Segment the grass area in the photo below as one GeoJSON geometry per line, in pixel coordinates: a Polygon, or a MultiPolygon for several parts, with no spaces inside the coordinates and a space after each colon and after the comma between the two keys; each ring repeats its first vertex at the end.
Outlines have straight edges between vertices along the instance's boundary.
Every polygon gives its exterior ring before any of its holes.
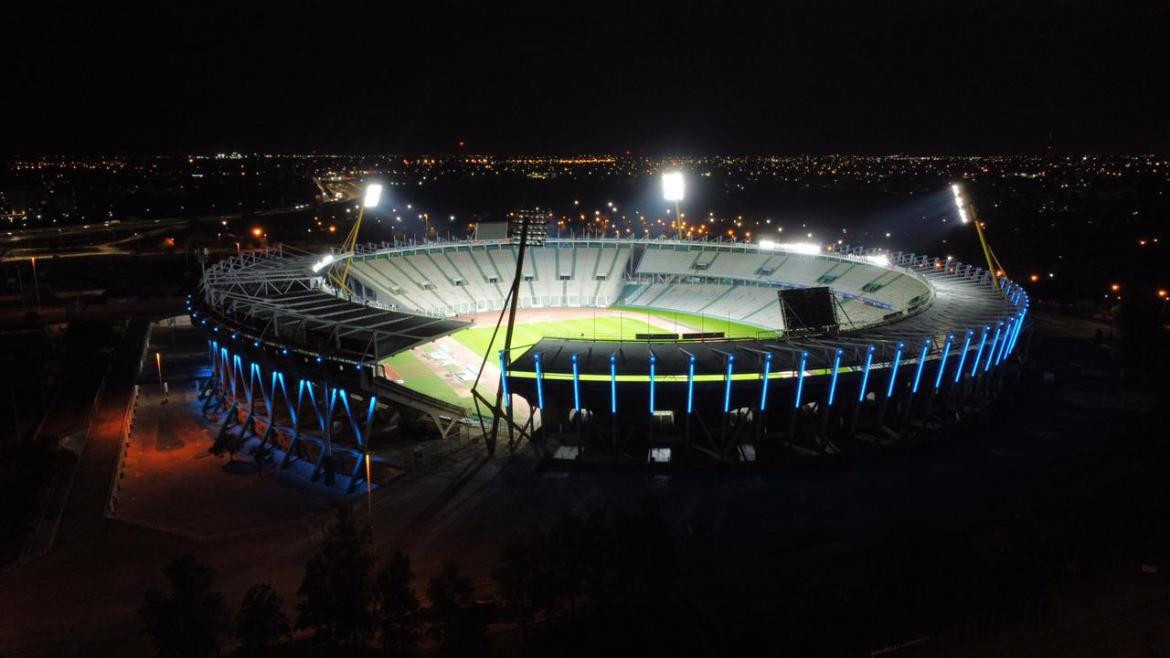
{"type": "MultiPolygon", "coordinates": [[[[595,318],[585,318],[535,323],[519,324],[514,328],[512,344],[517,347],[527,347],[546,337],[615,340],[634,340],[637,333],[645,331],[645,321],[639,322],[634,317],[623,317],[599,316],[595,318]]],[[[494,326],[468,328],[451,336],[480,356],[486,353],[495,354],[504,345],[504,332],[502,328],[494,341],[490,341],[494,326]]],[[[513,360],[524,352],[514,350],[513,360]]]]}
{"type": "MultiPolygon", "coordinates": [[[[714,317],[662,310],[628,307],[612,307],[599,316],[562,320],[519,324],[514,328],[512,360],[518,358],[532,345],[544,337],[635,341],[637,333],[659,333],[672,331],[676,321],[686,326],[678,328],[680,333],[692,329],[710,332],[723,332],[731,338],[754,337],[766,332],[757,327],[714,317]],[[620,316],[612,316],[610,312],[621,312],[620,316]]],[[[471,404],[471,398],[460,396],[444,378],[438,375],[411,350],[391,357],[385,363],[409,387],[432,397],[464,406],[471,404]]],[[[504,344],[504,334],[502,330],[491,340],[494,326],[471,327],[450,336],[477,355],[496,353],[504,344]]],[[[453,377],[462,369],[454,365],[446,365],[447,370],[453,377]]],[[[420,348],[428,353],[436,350],[434,344],[420,348]]]]}
{"type": "Polygon", "coordinates": [[[384,361],[385,365],[393,371],[397,377],[403,380],[405,385],[412,389],[440,400],[464,406],[470,404],[471,398],[460,396],[451,386],[448,382],[427,367],[413,351],[407,351],[395,355],[384,361]]]}
{"type": "MultiPolygon", "coordinates": [[[[733,321],[723,318],[667,310],[632,307],[613,307],[609,310],[628,312],[633,316],[644,318],[649,315],[666,321],[664,325],[671,326],[676,322],[707,332],[724,332],[728,338],[754,337],[762,333],[772,333],[755,326],[733,321]]],[[[641,326],[645,327],[644,320],[641,326]]]]}

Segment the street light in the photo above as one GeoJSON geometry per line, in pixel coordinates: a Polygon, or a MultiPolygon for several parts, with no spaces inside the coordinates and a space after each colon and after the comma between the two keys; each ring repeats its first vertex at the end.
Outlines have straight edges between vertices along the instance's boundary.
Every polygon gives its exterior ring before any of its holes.
{"type": "Polygon", "coordinates": [[[685,193],[685,181],[682,172],[676,171],[664,172],[662,175],[663,195],[665,200],[669,202],[674,202],[675,208],[675,219],[678,229],[679,239],[681,239],[682,231],[681,215],[679,211],[679,203],[684,199],[685,193]]]}

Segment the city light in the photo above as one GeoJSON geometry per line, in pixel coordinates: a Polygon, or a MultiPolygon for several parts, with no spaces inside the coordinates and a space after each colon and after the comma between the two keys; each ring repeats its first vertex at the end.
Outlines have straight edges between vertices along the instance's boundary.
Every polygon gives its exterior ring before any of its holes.
{"type": "Polygon", "coordinates": [[[665,201],[678,202],[684,200],[685,188],[685,181],[682,173],[677,171],[672,172],[666,172],[662,174],[663,194],[665,201]]]}
{"type": "Polygon", "coordinates": [[[369,208],[377,206],[381,197],[383,186],[377,183],[371,183],[366,188],[362,207],[369,208]]]}

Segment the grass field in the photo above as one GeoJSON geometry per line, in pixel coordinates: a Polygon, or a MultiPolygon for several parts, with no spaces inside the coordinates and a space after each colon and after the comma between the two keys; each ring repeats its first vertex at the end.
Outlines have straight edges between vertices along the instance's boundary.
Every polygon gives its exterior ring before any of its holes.
{"type": "MultiPolygon", "coordinates": [[[[383,361],[408,387],[419,392],[444,401],[465,406],[471,404],[471,398],[459,395],[452,387],[417,357],[413,351],[405,351],[383,361]]],[[[426,346],[420,349],[427,350],[426,346]]]]}
{"type": "MultiPolygon", "coordinates": [[[[730,338],[755,337],[763,332],[760,328],[723,319],[669,311],[619,307],[604,309],[605,315],[555,321],[516,324],[512,344],[517,347],[527,347],[545,337],[635,341],[637,333],[657,333],[674,331],[677,322],[679,333],[690,331],[724,332],[730,338]]],[[[498,333],[495,341],[489,344],[494,326],[483,326],[466,329],[451,336],[480,356],[489,351],[494,354],[501,348],[504,342],[503,329],[498,333]]],[[[513,359],[522,354],[521,350],[514,352],[513,359]]]]}
{"type": "MultiPolygon", "coordinates": [[[[694,331],[721,332],[732,338],[758,337],[769,333],[757,327],[714,317],[660,310],[625,307],[613,307],[608,309],[599,309],[596,317],[586,309],[572,317],[556,320],[525,321],[520,316],[514,330],[512,360],[518,358],[531,346],[544,337],[594,340],[618,340],[635,341],[637,333],[681,333],[694,331]]],[[[471,404],[471,398],[460,394],[451,384],[466,375],[468,368],[478,369],[479,363],[461,363],[447,354],[447,349],[433,343],[394,356],[384,362],[408,387],[430,396],[467,407],[471,404]]],[[[504,344],[504,334],[502,330],[491,340],[495,319],[492,324],[473,327],[449,336],[476,355],[495,354],[504,344]]],[[[496,364],[494,357],[488,364],[496,364]]]]}
{"type": "MultiPolygon", "coordinates": [[[[724,332],[728,338],[739,338],[756,337],[760,334],[770,332],[755,326],[713,316],[703,316],[695,314],[672,311],[619,306],[609,309],[615,311],[621,311],[630,313],[632,318],[643,318],[647,315],[663,320],[665,326],[672,326],[676,322],[694,329],[709,332],[724,332]]],[[[680,328],[680,334],[684,329],[680,328]]]]}

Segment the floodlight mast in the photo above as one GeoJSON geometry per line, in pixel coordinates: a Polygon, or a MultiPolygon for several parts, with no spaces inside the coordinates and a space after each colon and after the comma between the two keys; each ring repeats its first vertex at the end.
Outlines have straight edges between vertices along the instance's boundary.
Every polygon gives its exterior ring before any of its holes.
{"type": "Polygon", "coordinates": [[[1005,271],[995,255],[986,239],[981,223],[976,214],[974,206],[965,197],[961,186],[957,183],[952,183],[951,188],[962,224],[974,223],[976,230],[988,267],[993,288],[999,291],[999,278],[1005,275],[1005,271]]]}
{"type": "Polygon", "coordinates": [[[364,216],[364,209],[377,206],[381,197],[383,186],[378,183],[371,183],[365,187],[362,204],[360,204],[357,218],[342,244],[340,250],[340,254],[344,261],[341,265],[341,273],[337,273],[337,268],[332,268],[329,273],[329,278],[339,290],[348,293],[352,292],[348,285],[348,274],[352,260],[361,223],[364,216]]]}

